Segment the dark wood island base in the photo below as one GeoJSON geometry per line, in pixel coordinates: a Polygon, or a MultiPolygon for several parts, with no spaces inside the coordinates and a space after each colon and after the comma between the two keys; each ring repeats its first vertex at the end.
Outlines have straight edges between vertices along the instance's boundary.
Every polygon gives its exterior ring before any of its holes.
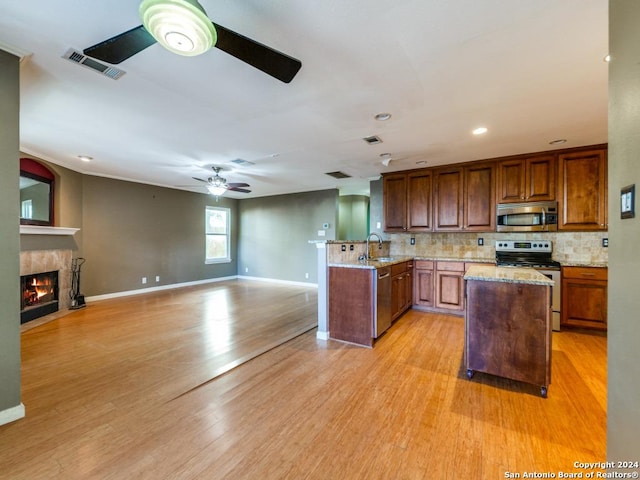
{"type": "Polygon", "coordinates": [[[551,382],[551,297],[550,286],[554,283],[534,270],[509,267],[483,267],[470,267],[465,277],[467,301],[467,309],[465,317],[465,365],[469,379],[478,371],[540,386],[541,395],[546,398],[548,386],[551,382]]]}

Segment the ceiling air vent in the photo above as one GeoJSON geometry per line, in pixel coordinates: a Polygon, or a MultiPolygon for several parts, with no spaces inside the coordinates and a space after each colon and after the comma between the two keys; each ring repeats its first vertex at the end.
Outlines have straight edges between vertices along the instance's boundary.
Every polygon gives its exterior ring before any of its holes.
{"type": "Polygon", "coordinates": [[[374,135],[375,136],[364,137],[363,140],[368,144],[373,145],[377,144],[382,143],[382,141],[379,137],[374,135]]]}
{"type": "Polygon", "coordinates": [[[334,171],[336,172],[327,172],[326,174],[337,179],[351,178],[351,175],[349,175],[343,172],[339,171],[334,171]]]}
{"type": "Polygon", "coordinates": [[[238,164],[236,165],[246,166],[255,165],[255,163],[243,159],[237,158],[238,159],[231,160],[231,163],[238,164]]]}
{"type": "Polygon", "coordinates": [[[101,74],[110,78],[116,80],[123,76],[126,72],[120,69],[106,65],[91,58],[73,49],[69,49],[63,56],[63,58],[91,69],[101,74]]]}

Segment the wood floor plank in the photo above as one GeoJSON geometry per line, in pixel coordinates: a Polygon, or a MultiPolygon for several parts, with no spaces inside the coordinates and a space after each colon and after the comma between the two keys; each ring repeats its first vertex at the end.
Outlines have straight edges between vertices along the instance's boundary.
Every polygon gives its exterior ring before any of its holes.
{"type": "Polygon", "coordinates": [[[254,479],[390,479],[505,478],[505,472],[570,471],[574,461],[604,461],[606,456],[606,335],[565,331],[553,334],[552,381],[547,399],[541,398],[537,387],[480,373],[467,380],[463,366],[463,321],[458,317],[409,311],[369,349],[315,337],[316,291],[310,288],[241,280],[100,302],[22,333],[24,419],[0,427],[0,477],[11,479],[254,479]]]}

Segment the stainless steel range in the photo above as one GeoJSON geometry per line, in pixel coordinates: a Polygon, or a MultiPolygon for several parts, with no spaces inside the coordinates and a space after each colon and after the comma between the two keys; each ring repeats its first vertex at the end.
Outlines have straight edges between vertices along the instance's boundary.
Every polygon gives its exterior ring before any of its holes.
{"type": "Polygon", "coordinates": [[[496,266],[508,266],[534,268],[555,282],[552,288],[552,326],[553,330],[560,331],[561,287],[561,263],[552,259],[552,253],[553,249],[552,242],[547,240],[499,240],[495,242],[496,256],[496,266]]]}

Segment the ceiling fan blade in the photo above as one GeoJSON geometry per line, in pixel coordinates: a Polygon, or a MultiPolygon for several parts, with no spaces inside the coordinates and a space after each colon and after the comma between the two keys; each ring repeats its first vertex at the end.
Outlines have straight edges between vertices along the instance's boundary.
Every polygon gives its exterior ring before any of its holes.
{"type": "Polygon", "coordinates": [[[246,183],[237,183],[232,182],[225,184],[229,187],[237,188],[238,187],[249,187],[250,185],[246,183]]]}
{"type": "Polygon", "coordinates": [[[111,64],[118,64],[157,42],[152,35],[145,29],[143,24],[128,31],[92,46],[87,48],[82,53],[93,58],[104,61],[111,64]]]}
{"type": "Polygon", "coordinates": [[[213,24],[217,32],[217,40],[215,47],[235,57],[273,77],[285,83],[290,83],[300,69],[302,65],[300,61],[294,58],[248,38],[215,23],[213,24]]]}
{"type": "Polygon", "coordinates": [[[233,187],[227,187],[228,192],[229,191],[232,191],[244,193],[249,193],[252,191],[243,188],[233,187]]]}
{"type": "Polygon", "coordinates": [[[191,177],[195,180],[205,183],[209,183],[209,181],[207,180],[199,179],[201,178],[191,177]]]}

